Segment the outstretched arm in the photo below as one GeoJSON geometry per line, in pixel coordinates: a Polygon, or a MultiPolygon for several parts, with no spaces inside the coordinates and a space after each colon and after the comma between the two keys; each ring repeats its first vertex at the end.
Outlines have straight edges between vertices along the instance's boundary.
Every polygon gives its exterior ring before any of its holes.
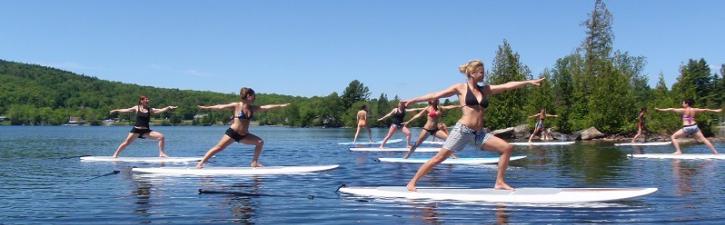
{"type": "Polygon", "coordinates": [[[227,104],[221,104],[209,106],[203,106],[199,105],[198,108],[201,109],[217,110],[228,109],[234,109],[234,107],[239,103],[231,103],[227,104]]]}
{"type": "Polygon", "coordinates": [[[177,106],[169,106],[159,109],[152,108],[152,112],[155,114],[161,113],[171,110],[178,108],[177,106]]]}
{"type": "Polygon", "coordinates": [[[722,112],[722,109],[712,110],[714,109],[705,109],[695,108],[693,109],[697,112],[722,112]]]}
{"type": "Polygon", "coordinates": [[[680,108],[666,108],[662,109],[658,108],[655,108],[655,110],[665,112],[669,111],[681,113],[684,112],[684,109],[680,108]]]}
{"type": "Polygon", "coordinates": [[[117,112],[122,113],[131,112],[135,112],[137,110],[137,106],[134,106],[129,108],[123,109],[115,109],[110,111],[109,113],[112,113],[110,114],[117,112]]]}
{"type": "Polygon", "coordinates": [[[389,113],[382,117],[377,120],[377,121],[381,121],[391,116],[395,111],[395,109],[394,109],[389,112],[389,113]]]}
{"type": "Polygon", "coordinates": [[[533,80],[517,81],[513,81],[498,85],[492,85],[490,86],[491,90],[491,94],[497,94],[505,91],[517,89],[522,88],[528,85],[531,85],[540,86],[540,83],[546,78],[542,78],[533,80]]]}
{"type": "Polygon", "coordinates": [[[463,106],[459,105],[450,105],[448,106],[441,106],[440,108],[444,110],[447,110],[456,108],[460,108],[463,106]]]}
{"type": "Polygon", "coordinates": [[[547,117],[558,117],[558,115],[548,114],[544,115],[547,117]]]}
{"type": "Polygon", "coordinates": [[[527,117],[529,118],[533,118],[539,116],[540,113],[535,114],[527,117]]]}
{"type": "Polygon", "coordinates": [[[287,107],[289,104],[290,103],[286,103],[282,104],[272,104],[260,106],[256,109],[254,110],[262,112],[274,109],[287,107]]]}
{"type": "Polygon", "coordinates": [[[455,84],[443,90],[436,92],[431,93],[411,99],[407,100],[404,101],[406,106],[406,107],[412,104],[419,102],[449,97],[457,93],[458,92],[457,87],[461,84],[455,84]]]}
{"type": "Polygon", "coordinates": [[[427,107],[423,107],[421,108],[406,108],[406,112],[413,112],[422,110],[426,108],[427,107]]]}
{"type": "Polygon", "coordinates": [[[427,110],[422,110],[408,120],[403,124],[407,124],[422,116],[426,111],[427,110]]]}

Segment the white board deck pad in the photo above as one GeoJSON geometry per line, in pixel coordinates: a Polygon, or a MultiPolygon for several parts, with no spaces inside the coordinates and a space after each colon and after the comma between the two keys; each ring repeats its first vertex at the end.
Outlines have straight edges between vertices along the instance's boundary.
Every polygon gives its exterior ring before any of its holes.
{"type": "Polygon", "coordinates": [[[383,186],[379,187],[343,187],[339,189],[339,192],[362,196],[388,198],[426,199],[431,200],[445,200],[475,202],[527,203],[558,204],[592,202],[614,201],[633,198],[650,194],[656,192],[658,188],[518,188],[512,191],[506,190],[497,190],[489,188],[479,189],[455,187],[448,188],[444,187],[418,187],[416,192],[410,192],[403,186],[383,186]]]}
{"type": "Polygon", "coordinates": [[[616,143],[615,146],[659,146],[670,145],[673,143],[671,142],[645,142],[643,143],[616,143]]]}
{"type": "Polygon", "coordinates": [[[509,144],[516,146],[546,146],[565,145],[570,145],[575,143],[574,141],[570,141],[568,142],[512,142],[509,144]]]}
{"type": "Polygon", "coordinates": [[[173,163],[194,162],[202,160],[203,157],[120,157],[114,158],[111,156],[85,156],[80,158],[81,161],[112,162],[128,162],[151,163],[161,163],[166,162],[173,163]]]}
{"type": "MultiPolygon", "coordinates": [[[[354,143],[352,142],[341,142],[337,144],[342,145],[378,145],[382,144],[382,140],[374,142],[364,141],[358,141],[354,143]]],[[[404,141],[401,139],[391,139],[387,141],[386,144],[397,143],[404,141]]]]}
{"type": "MultiPolygon", "coordinates": [[[[410,149],[406,148],[383,148],[383,149],[376,147],[371,147],[369,148],[352,148],[348,149],[351,151],[364,152],[406,152],[410,149]]],[[[438,147],[420,147],[416,148],[415,152],[437,152],[441,149],[438,147]]]]}
{"type": "Polygon", "coordinates": [[[283,166],[251,167],[207,167],[200,169],[193,167],[165,167],[143,168],[133,168],[131,172],[140,173],[164,175],[199,175],[203,176],[220,175],[266,175],[289,174],[301,174],[331,170],[340,166],[338,165],[319,165],[315,166],[283,166]]]}
{"type": "MultiPolygon", "coordinates": [[[[498,163],[500,157],[489,157],[485,158],[449,158],[442,162],[442,164],[462,164],[466,165],[477,164],[491,164],[498,163]]],[[[427,162],[431,158],[410,158],[406,159],[400,158],[378,158],[381,162],[400,163],[418,163],[418,164],[427,162]]],[[[527,156],[511,156],[510,161],[522,159],[527,156]]]]}
{"type": "Polygon", "coordinates": [[[684,153],[678,155],[670,153],[651,153],[647,154],[632,154],[631,156],[635,158],[643,158],[664,159],[725,159],[725,154],[688,154],[684,153]]]}

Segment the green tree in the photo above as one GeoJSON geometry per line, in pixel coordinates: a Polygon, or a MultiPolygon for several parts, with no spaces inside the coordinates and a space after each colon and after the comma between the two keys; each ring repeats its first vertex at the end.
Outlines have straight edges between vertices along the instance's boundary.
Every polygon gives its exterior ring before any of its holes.
{"type": "Polygon", "coordinates": [[[601,131],[608,133],[614,133],[623,132],[622,128],[628,124],[632,124],[631,117],[637,113],[637,109],[634,103],[634,96],[628,79],[621,71],[617,70],[613,67],[606,67],[601,68],[603,76],[597,77],[595,80],[596,82],[589,101],[590,109],[589,117],[592,119],[593,125],[601,131]]]}
{"type": "Polygon", "coordinates": [[[374,127],[386,126],[390,124],[386,121],[377,122],[377,119],[388,113],[391,109],[392,103],[388,101],[387,95],[385,93],[381,93],[380,97],[377,99],[373,113],[373,115],[371,115],[371,119],[370,122],[376,126],[374,127]]]}
{"type": "MultiPolygon", "coordinates": [[[[582,115],[575,115],[574,112],[577,112],[577,107],[582,108],[586,108],[586,106],[582,106],[575,102],[574,89],[574,74],[580,71],[577,63],[579,56],[575,54],[564,58],[558,59],[552,72],[552,81],[551,81],[554,97],[554,112],[556,112],[558,116],[557,125],[562,132],[571,132],[575,126],[576,119],[580,120],[584,119],[582,115]]],[[[583,111],[581,108],[579,111],[583,111]]]]}
{"type": "MultiPolygon", "coordinates": [[[[515,126],[519,123],[524,121],[526,115],[523,108],[526,106],[527,89],[517,89],[492,96],[490,99],[490,105],[488,109],[487,126],[493,129],[515,126]]],[[[492,71],[487,77],[487,83],[494,84],[501,84],[512,81],[520,81],[532,78],[531,73],[527,66],[520,62],[520,58],[519,54],[514,52],[507,40],[504,40],[502,45],[499,46],[494,59],[492,71]]]]}
{"type": "Polygon", "coordinates": [[[660,73],[658,78],[658,82],[652,93],[654,101],[649,105],[648,121],[646,124],[647,130],[663,135],[668,135],[680,128],[681,124],[680,119],[675,114],[659,112],[651,110],[655,108],[661,108],[680,107],[675,99],[673,99],[670,92],[667,87],[664,79],[664,75],[660,73]]]}
{"type": "MultiPolygon", "coordinates": [[[[712,74],[709,66],[704,59],[696,60],[690,59],[687,64],[681,67],[680,71],[680,75],[677,80],[673,85],[672,92],[679,102],[685,99],[694,99],[696,108],[716,108],[720,107],[720,103],[719,99],[722,93],[718,93],[718,81],[717,75],[712,74]]],[[[702,113],[697,115],[696,120],[705,136],[711,136],[713,133],[713,126],[717,124],[718,118],[718,114],[708,113],[702,113]]]]}
{"type": "Polygon", "coordinates": [[[341,97],[342,106],[344,109],[348,109],[355,103],[361,101],[368,100],[370,93],[369,88],[367,87],[361,82],[357,80],[352,80],[349,84],[344,91],[341,97]]]}
{"type": "MultiPolygon", "coordinates": [[[[555,98],[551,80],[552,76],[549,70],[545,69],[543,73],[539,75],[539,78],[545,78],[545,80],[541,83],[540,87],[531,90],[529,94],[527,107],[526,105],[525,110],[525,116],[532,115],[539,112],[541,108],[545,108],[547,110],[547,114],[557,114],[557,108],[554,107],[555,98]]],[[[535,125],[536,120],[527,120],[530,126],[535,125]]]]}

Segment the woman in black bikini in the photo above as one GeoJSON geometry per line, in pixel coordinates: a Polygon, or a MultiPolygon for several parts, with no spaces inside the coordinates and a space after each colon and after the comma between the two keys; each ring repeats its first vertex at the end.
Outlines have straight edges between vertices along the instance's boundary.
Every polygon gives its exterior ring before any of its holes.
{"type": "Polygon", "coordinates": [[[460,66],[459,71],[465,75],[468,80],[464,83],[455,84],[443,90],[404,101],[408,105],[418,102],[449,97],[456,94],[460,100],[462,115],[446,140],[442,148],[436,155],[421,166],[413,178],[408,182],[407,189],[415,192],[417,181],[428,173],[436,165],[447,159],[452,154],[463,149],[468,143],[473,143],[481,149],[490,149],[501,153],[494,189],[514,189],[504,182],[505,173],[513,148],[509,143],[484,131],[484,115],[489,103],[489,96],[530,85],[539,86],[543,79],[520,81],[514,81],[498,85],[490,85],[480,86],[476,84],[484,80],[484,67],[482,62],[478,60],[472,60],[460,66]]]}
{"type": "Polygon", "coordinates": [[[165,112],[172,109],[176,109],[178,106],[169,106],[159,109],[153,108],[149,108],[148,104],[149,100],[147,96],[140,96],[137,105],[126,109],[115,109],[110,111],[111,114],[117,112],[121,113],[132,112],[136,112],[136,123],[124,141],[120,144],[112,157],[117,158],[123,150],[137,138],[143,139],[147,136],[152,139],[159,141],[159,157],[168,157],[164,150],[165,146],[165,141],[164,136],[161,132],[151,130],[149,125],[151,114],[156,114],[165,112]]]}
{"type": "Polygon", "coordinates": [[[427,101],[429,105],[403,124],[405,125],[427,113],[427,120],[422,129],[419,136],[418,140],[414,144],[404,156],[403,158],[407,159],[415,150],[429,135],[445,140],[448,136],[448,132],[440,129],[439,122],[441,115],[442,117],[443,110],[447,110],[462,107],[459,105],[439,106],[439,100],[437,99],[427,101]]]}
{"type": "Polygon", "coordinates": [[[267,105],[259,106],[253,105],[256,98],[254,90],[250,88],[243,87],[240,91],[240,102],[235,102],[227,104],[223,104],[210,106],[197,106],[201,109],[221,110],[226,109],[231,109],[234,113],[234,118],[232,122],[231,127],[226,130],[225,134],[217,144],[207,151],[204,158],[195,166],[201,170],[209,158],[228,147],[232,142],[236,142],[251,145],[255,145],[255,151],[250,167],[259,167],[264,166],[259,161],[259,157],[262,151],[264,142],[261,138],[253,134],[249,133],[248,129],[255,112],[263,112],[272,109],[286,107],[290,103],[282,104],[267,105]]]}
{"type": "Polygon", "coordinates": [[[392,117],[392,123],[387,134],[379,147],[382,149],[386,143],[399,128],[402,131],[406,137],[406,146],[410,147],[410,132],[409,128],[404,125],[404,119],[406,111],[415,111],[421,109],[406,109],[404,102],[400,102],[397,107],[393,109],[387,114],[381,118],[376,121],[381,121],[389,117],[392,117]]]}

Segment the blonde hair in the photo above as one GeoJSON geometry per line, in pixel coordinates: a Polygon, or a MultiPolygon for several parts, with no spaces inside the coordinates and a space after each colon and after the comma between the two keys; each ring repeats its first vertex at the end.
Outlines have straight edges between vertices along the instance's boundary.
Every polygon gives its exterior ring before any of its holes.
{"type": "Polygon", "coordinates": [[[242,87],[240,90],[240,96],[241,100],[245,100],[247,96],[251,95],[255,95],[255,91],[253,89],[246,87],[242,87]]]}
{"type": "Polygon", "coordinates": [[[470,61],[466,63],[459,66],[459,72],[466,75],[469,75],[477,71],[479,68],[479,66],[482,71],[484,67],[484,64],[479,60],[470,60],[470,61]]]}

